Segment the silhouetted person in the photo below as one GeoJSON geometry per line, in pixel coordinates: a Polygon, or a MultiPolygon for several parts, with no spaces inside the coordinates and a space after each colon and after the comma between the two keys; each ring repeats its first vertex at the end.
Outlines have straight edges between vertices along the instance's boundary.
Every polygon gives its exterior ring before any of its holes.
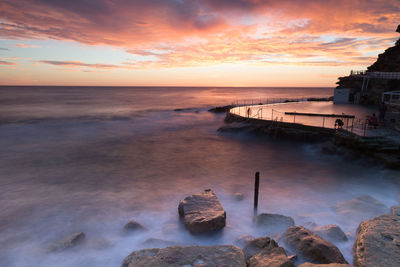
{"type": "Polygon", "coordinates": [[[251,111],[250,107],[247,109],[247,113],[249,119],[251,111]]]}
{"type": "Polygon", "coordinates": [[[342,120],[340,119],[336,119],[335,122],[335,129],[338,128],[338,129],[343,127],[344,124],[342,120]]]}
{"type": "Polygon", "coordinates": [[[378,125],[378,119],[375,114],[374,112],[371,117],[369,119],[368,123],[376,129],[376,128],[378,125]]]}

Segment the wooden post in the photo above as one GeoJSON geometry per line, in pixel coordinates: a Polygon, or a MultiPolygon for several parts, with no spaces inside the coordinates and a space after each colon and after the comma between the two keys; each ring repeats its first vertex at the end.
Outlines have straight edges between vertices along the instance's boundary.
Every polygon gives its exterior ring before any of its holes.
{"type": "Polygon", "coordinates": [[[322,127],[324,128],[325,121],[325,117],[323,117],[323,123],[322,127]]]}
{"type": "Polygon", "coordinates": [[[255,175],[255,181],[254,198],[254,212],[256,216],[257,214],[258,203],[259,187],[259,172],[256,172],[255,175]]]}

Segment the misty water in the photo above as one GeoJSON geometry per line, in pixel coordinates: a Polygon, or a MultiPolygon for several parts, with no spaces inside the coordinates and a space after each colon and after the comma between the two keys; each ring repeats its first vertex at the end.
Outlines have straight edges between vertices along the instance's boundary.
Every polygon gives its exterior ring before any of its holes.
{"type": "Polygon", "coordinates": [[[369,194],[389,207],[400,203],[398,173],[363,160],[350,160],[337,155],[326,155],[321,152],[319,144],[304,144],[242,133],[222,134],[216,130],[223,125],[224,114],[216,114],[206,111],[212,106],[229,104],[239,99],[314,96],[325,97],[334,94],[331,88],[158,88],[0,87],[0,266],[120,266],[123,259],[134,250],[154,246],[142,242],[150,238],[172,241],[182,245],[195,244],[205,245],[230,244],[240,235],[266,236],[264,231],[253,227],[252,211],[254,172],[261,172],[259,212],[277,213],[292,216],[297,224],[315,223],[319,225],[338,224],[350,235],[350,241],[338,245],[348,261],[352,261],[351,249],[356,228],[360,222],[358,217],[341,218],[330,209],[339,202],[369,194]],[[190,235],[182,226],[178,216],[177,207],[180,199],[207,188],[212,188],[227,211],[227,226],[219,235],[199,237],[190,235]],[[79,231],[86,232],[86,242],[75,248],[58,252],[49,252],[49,247],[59,239],[79,231]],[[146,226],[150,231],[129,235],[122,228],[132,218],[146,226]],[[237,192],[244,193],[244,201],[236,201],[233,194],[237,192]]]}

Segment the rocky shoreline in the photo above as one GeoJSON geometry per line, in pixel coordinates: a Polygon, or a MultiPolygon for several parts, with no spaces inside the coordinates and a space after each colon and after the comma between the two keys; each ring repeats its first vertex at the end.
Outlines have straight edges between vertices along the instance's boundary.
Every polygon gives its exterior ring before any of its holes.
{"type": "MultiPolygon", "coordinates": [[[[231,244],[208,246],[188,245],[182,246],[172,241],[159,240],[152,238],[147,243],[148,249],[137,250],[126,256],[122,263],[122,267],[145,266],[164,266],[179,267],[200,266],[287,267],[347,267],[351,266],[362,267],[384,266],[389,267],[400,266],[400,207],[393,207],[389,210],[386,206],[370,196],[362,196],[357,198],[341,202],[331,208],[338,216],[344,218],[351,216],[360,219],[360,225],[354,234],[355,240],[353,247],[354,262],[352,266],[347,262],[337,245],[350,242],[348,236],[353,233],[345,233],[336,225],[318,225],[310,221],[306,226],[296,224],[295,220],[291,217],[279,214],[262,213],[254,216],[253,221],[253,227],[261,229],[268,234],[258,237],[244,235],[240,236],[231,244]]],[[[181,217],[188,232],[192,234],[210,236],[223,230],[229,217],[213,191],[207,189],[199,193],[187,197],[179,203],[177,216],[181,217]]],[[[85,233],[79,232],[71,235],[53,244],[49,252],[55,253],[84,245],[87,239],[85,233]]],[[[152,231],[149,228],[132,219],[124,226],[124,231],[134,234],[143,231],[152,231]]]]}

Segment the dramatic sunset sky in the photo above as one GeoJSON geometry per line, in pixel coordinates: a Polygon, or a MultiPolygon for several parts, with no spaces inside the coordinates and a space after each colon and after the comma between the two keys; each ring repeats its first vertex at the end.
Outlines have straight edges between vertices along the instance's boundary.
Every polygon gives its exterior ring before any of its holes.
{"type": "Polygon", "coordinates": [[[334,86],[338,76],[347,75],[351,69],[360,70],[375,62],[376,57],[400,37],[395,31],[400,21],[400,0],[194,0],[0,0],[0,85],[79,85],[236,86],[334,86]]]}

